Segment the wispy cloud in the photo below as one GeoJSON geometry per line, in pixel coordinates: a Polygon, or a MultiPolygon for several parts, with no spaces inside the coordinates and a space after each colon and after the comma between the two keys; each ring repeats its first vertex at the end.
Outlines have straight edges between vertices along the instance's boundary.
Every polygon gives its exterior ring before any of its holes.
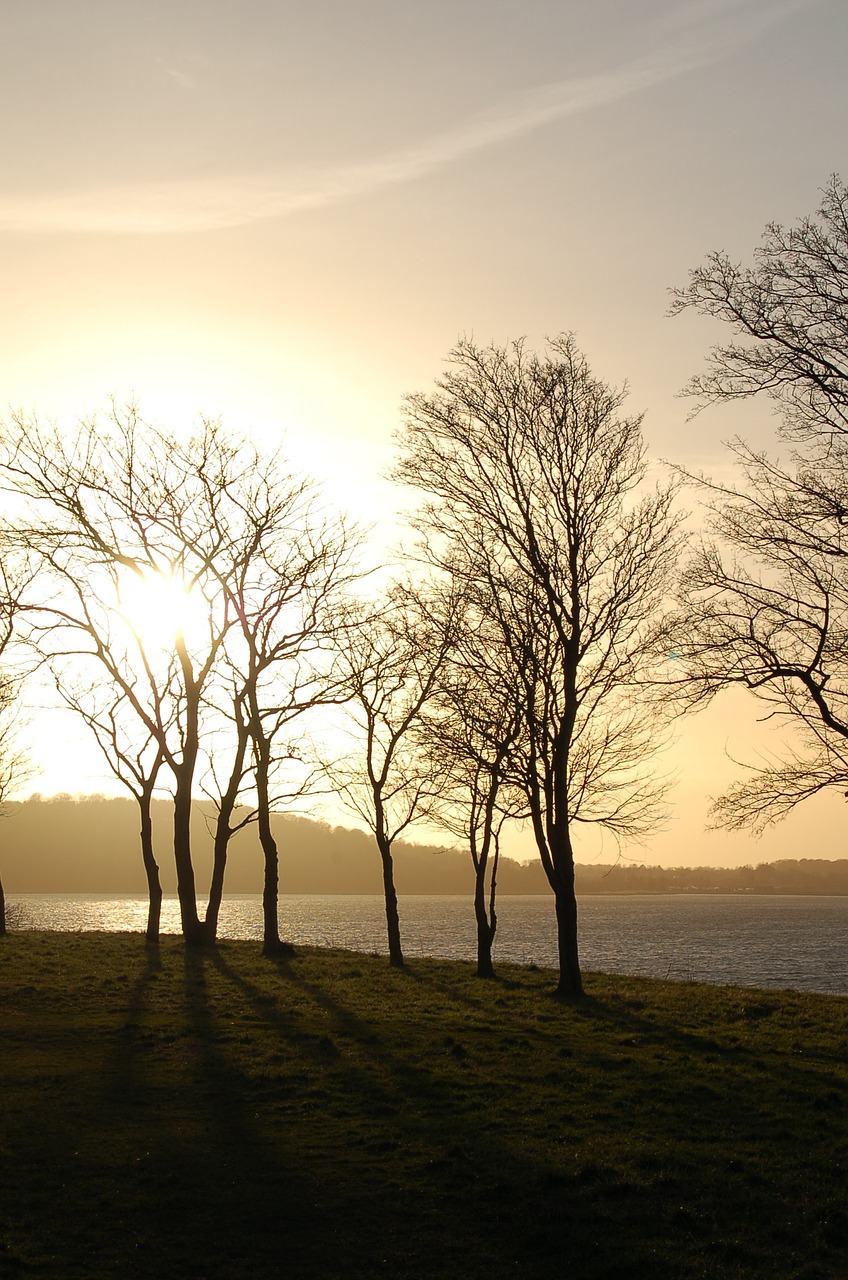
{"type": "Polygon", "coordinates": [[[187,72],[178,68],[169,66],[163,66],[163,71],[166,76],[183,90],[192,90],[195,86],[195,80],[194,76],[187,72]]]}
{"type": "Polygon", "coordinates": [[[38,232],[176,233],[227,228],[341,203],[385,188],[421,179],[478,151],[514,140],[559,120],[610,105],[720,59],[736,47],[763,34],[767,28],[819,0],[692,0],[672,12],[666,25],[673,38],[652,53],[596,75],[555,82],[513,94],[492,107],[403,150],[366,162],[317,170],[271,171],[75,192],[32,198],[0,198],[0,230],[38,232]]]}

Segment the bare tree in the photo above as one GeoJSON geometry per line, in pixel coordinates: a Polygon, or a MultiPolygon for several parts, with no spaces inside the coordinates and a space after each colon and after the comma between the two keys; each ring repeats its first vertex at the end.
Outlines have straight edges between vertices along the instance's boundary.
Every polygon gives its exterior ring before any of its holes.
{"type": "Polygon", "coordinates": [[[749,775],[713,804],[715,824],[758,829],[785,816],[796,804],[826,788],[846,789],[848,734],[848,191],[836,176],[825,190],[819,212],[788,230],[773,224],[767,228],[752,269],[732,265],[724,254],[714,253],[675,296],[674,312],[690,308],[722,319],[746,339],[713,349],[708,372],[693,379],[686,389],[704,404],[760,394],[771,398],[782,415],[780,435],[793,446],[783,461],[754,450],[738,439],[729,445],[742,479],[736,486],[687,475],[704,495],[708,528],[683,577],[670,683],[689,704],[700,705],[726,685],[743,685],[765,704],[767,716],[785,719],[797,732],[796,747],[749,767],[749,775]]]}
{"type": "Polygon", "coordinates": [[[92,734],[114,776],[133,796],[139,808],[141,852],[148,892],[148,913],[145,936],[148,944],[158,944],[163,894],[153,840],[152,806],[164,757],[157,736],[148,730],[146,735],[120,686],[100,679],[93,685],[85,688],[71,682],[73,676],[58,663],[55,684],[60,696],[67,706],[82,718],[92,734]]]}
{"type": "Polygon", "coordinates": [[[300,575],[278,571],[263,583],[241,584],[236,590],[236,606],[241,628],[242,663],[239,690],[232,705],[239,726],[239,743],[246,739],[256,808],[249,818],[256,820],[264,861],[263,904],[263,949],[266,955],[291,951],[290,945],[279,936],[279,852],[271,821],[275,808],[303,798],[311,788],[314,770],[305,763],[303,748],[290,738],[300,717],[338,699],[338,692],[327,670],[327,650],[334,625],[326,611],[336,590],[349,580],[347,561],[352,547],[341,525],[333,534],[326,530],[322,549],[309,567],[301,560],[300,575]],[[287,765],[296,769],[297,778],[290,773],[285,782],[278,780],[278,772],[287,765]]]}
{"type": "Polygon", "coordinates": [[[775,402],[782,415],[782,434],[789,439],[820,444],[832,436],[848,434],[848,191],[836,174],[823,191],[818,212],[788,229],[776,223],[767,226],[751,267],[734,264],[724,252],[711,253],[703,266],[690,273],[688,286],[673,291],[672,315],[690,309],[726,322],[740,339],[712,348],[706,372],[696,375],[685,389],[702,404],[747,398],[764,393],[775,402]]]}
{"type": "MultiPolygon", "coordinates": [[[[209,821],[213,842],[213,861],[209,895],[204,921],[210,936],[216,937],[223,896],[230,843],[235,835],[257,819],[256,808],[240,806],[245,789],[249,786],[250,766],[250,735],[243,704],[243,678],[235,674],[228,686],[224,680],[223,700],[225,704],[218,726],[214,722],[205,727],[205,746],[206,768],[200,779],[200,788],[214,807],[214,821],[209,821]]],[[[213,703],[216,711],[223,710],[213,703]]]]}
{"type": "MultiPolygon", "coordinates": [[[[206,513],[213,549],[207,556],[204,541],[194,540],[192,550],[227,602],[235,623],[224,647],[230,704],[236,747],[230,779],[221,794],[216,846],[223,849],[234,828],[228,825],[249,764],[256,804],[255,813],[264,860],[263,911],[264,949],[267,955],[292,948],[278,936],[279,853],[271,822],[274,797],[281,794],[275,779],[282,765],[298,763],[299,750],[289,739],[296,721],[322,704],[338,698],[329,671],[339,595],[358,575],[355,559],[359,535],[339,517],[322,515],[318,493],[312,482],[283,470],[280,457],[262,458],[256,455],[237,483],[230,483],[222,496],[217,480],[200,465],[199,476],[206,485],[206,513]],[[223,546],[233,547],[232,554],[221,556],[223,546]]],[[[303,795],[311,775],[302,775],[286,799],[303,795]]]]}
{"type": "Polygon", "coordinates": [[[353,545],[343,525],[309,517],[316,498],[309,484],[280,471],[278,459],[263,459],[249,442],[229,436],[218,423],[204,422],[196,435],[181,443],[146,425],[131,411],[113,413],[111,424],[86,424],[73,442],[19,421],[16,444],[2,461],[6,483],[27,499],[28,520],[21,520],[17,536],[37,551],[54,588],[29,616],[30,635],[67,687],[80,665],[97,666],[137,718],[140,741],[151,741],[171,777],[174,803],[174,851],[183,930],[187,943],[214,942],[233,813],[247,774],[246,755],[257,779],[259,829],[266,860],[266,927],[276,936],[277,861],[269,819],[269,776],[274,761],[272,745],[282,726],[319,696],[320,674],[306,659],[325,623],[335,583],[341,582],[353,545]],[[190,837],[193,791],[207,765],[214,725],[220,725],[221,688],[226,687],[232,740],[231,768],[222,792],[215,842],[212,884],[205,920],[199,919],[190,837]],[[153,645],[126,602],[133,582],[174,586],[177,612],[180,598],[196,600],[192,626],[175,616],[165,645],[153,645]]]}
{"type": "Polygon", "coordinates": [[[480,349],[469,341],[459,342],[435,394],[410,396],[396,477],[430,494],[417,523],[429,537],[432,557],[447,564],[458,547],[471,559],[490,606],[492,630],[522,701],[522,732],[510,774],[525,796],[539,854],[555,897],[560,965],[559,994],[581,995],[574,874],[573,828],[580,823],[596,822],[619,837],[639,837],[659,817],[663,780],[650,773],[649,754],[658,730],[637,689],[654,652],[656,617],[669,586],[679,546],[672,509],[674,484],[647,491],[645,454],[639,419],[619,415],[624,394],[595,379],[570,335],[554,339],[545,357],[527,353],[523,343],[480,349]]]}
{"type": "MultiPolygon", "coordinates": [[[[20,746],[18,703],[20,673],[7,665],[0,667],[0,817],[10,795],[29,775],[28,759],[20,746]]],[[[25,592],[31,580],[31,570],[25,560],[8,553],[7,545],[3,545],[0,561],[0,660],[3,660],[12,642],[17,617],[23,605],[25,592]]],[[[2,877],[0,875],[0,938],[6,934],[6,905],[2,877]]]]}
{"type": "Polygon", "coordinates": [[[329,781],[348,809],[363,820],[374,835],[381,862],[390,964],[404,966],[392,849],[395,842],[413,822],[429,816],[445,773],[444,764],[427,757],[419,740],[423,713],[438,688],[439,676],[452,640],[450,631],[427,620],[413,591],[396,586],[382,609],[349,606],[347,618],[337,635],[339,680],[348,691],[347,709],[353,725],[352,750],[324,766],[329,781]]]}
{"type": "Polygon", "coordinates": [[[782,818],[799,802],[830,786],[845,790],[848,740],[848,524],[848,472],[833,452],[829,464],[819,457],[812,471],[796,457],[794,465],[782,466],[738,442],[732,446],[743,479],[738,488],[690,476],[703,494],[708,528],[686,568],[680,586],[680,608],[671,645],[675,656],[669,678],[671,688],[690,706],[704,705],[721,689],[735,684],[747,688],[765,705],[767,717],[785,721],[796,730],[798,743],[784,758],[774,757],[749,767],[749,776],[714,803],[711,816],[718,825],[758,829],[782,818]]]}
{"type": "MultiPolygon", "coordinates": [[[[141,423],[133,409],[113,413],[109,423],[83,423],[73,440],[18,418],[15,441],[2,460],[4,483],[26,501],[26,510],[17,522],[17,537],[39,557],[42,568],[41,602],[28,609],[29,640],[48,658],[60,681],[80,669],[99,669],[138,717],[142,739],[153,738],[174,781],[174,851],[183,933],[189,945],[209,942],[208,931],[199,917],[190,842],[192,792],[200,750],[200,722],[204,691],[232,620],[225,603],[211,597],[198,636],[187,636],[182,619],[176,618],[165,646],[147,641],[145,620],[126,605],[133,583],[173,584],[181,594],[202,593],[205,583],[189,575],[184,547],[172,537],[168,518],[177,507],[192,510],[202,525],[197,483],[175,461],[173,441],[141,423]]],[[[197,453],[213,452],[219,443],[213,432],[205,431],[197,441],[197,453]]],[[[219,461],[224,469],[228,454],[224,447],[219,461]]]]}
{"type": "Polygon", "coordinates": [[[488,979],[494,976],[492,953],[497,927],[496,896],[501,831],[506,820],[523,815],[524,808],[519,790],[509,782],[510,769],[522,728],[521,699],[491,627],[486,598],[479,599],[480,582],[471,581],[457,559],[451,566],[450,583],[463,606],[439,596],[428,601],[430,617],[438,620],[446,609],[445,625],[453,631],[435,699],[422,724],[422,746],[446,774],[433,815],[439,825],[465,843],[470,853],[474,874],[474,907],[477,943],[477,976],[488,979]]]}

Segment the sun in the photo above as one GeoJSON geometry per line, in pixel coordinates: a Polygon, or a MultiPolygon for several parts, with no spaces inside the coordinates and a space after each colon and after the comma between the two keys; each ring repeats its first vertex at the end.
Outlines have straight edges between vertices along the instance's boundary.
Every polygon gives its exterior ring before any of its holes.
{"type": "Polygon", "coordinates": [[[206,629],[209,610],[208,604],[199,590],[188,586],[180,576],[168,572],[144,571],[138,573],[127,573],[120,585],[120,609],[135,638],[146,648],[172,651],[180,637],[190,644],[201,638],[206,629]]]}

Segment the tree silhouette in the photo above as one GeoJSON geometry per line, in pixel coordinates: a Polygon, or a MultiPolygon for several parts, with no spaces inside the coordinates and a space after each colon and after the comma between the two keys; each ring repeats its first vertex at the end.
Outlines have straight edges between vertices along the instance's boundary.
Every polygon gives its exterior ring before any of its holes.
{"type": "Polygon", "coordinates": [[[392,850],[394,843],[414,821],[430,814],[445,776],[444,764],[422,751],[420,738],[423,714],[437,692],[439,679],[452,639],[451,631],[428,619],[415,592],[396,583],[381,606],[349,604],[345,623],[337,633],[337,668],[341,687],[347,690],[347,711],[354,730],[350,752],[324,764],[326,776],[348,809],[362,819],[373,833],[381,862],[390,964],[401,968],[404,964],[392,850]]]}
{"type": "MultiPolygon", "coordinates": [[[[229,491],[227,506],[210,506],[209,517],[212,528],[225,523],[228,537],[242,520],[241,553],[221,571],[219,557],[211,557],[208,564],[237,621],[224,649],[236,739],[242,750],[249,744],[259,837],[264,857],[263,913],[264,949],[269,955],[289,946],[280,940],[278,923],[279,855],[271,820],[277,772],[282,764],[298,762],[299,750],[288,737],[305,714],[339,697],[330,669],[340,594],[358,575],[355,559],[359,535],[340,518],[328,518],[321,513],[316,489],[310,481],[280,473],[276,459],[257,461],[241,485],[229,491]]],[[[287,795],[287,801],[304,794],[311,776],[306,774],[287,795]]],[[[225,794],[228,812],[237,792],[233,776],[225,794]]]]}
{"type": "Polygon", "coordinates": [[[244,757],[249,756],[257,797],[257,817],[266,863],[265,888],[266,948],[276,943],[277,855],[269,820],[269,779],[274,761],[272,745],[282,726],[318,699],[322,686],[319,668],[311,661],[330,610],[332,590],[345,571],[354,545],[343,524],[314,519],[315,494],[310,485],[285,471],[279,458],[266,459],[250,444],[208,421],[182,442],[142,422],[133,408],[113,411],[109,421],[84,423],[73,441],[19,419],[15,442],[1,462],[5,484],[27,503],[15,536],[38,557],[42,572],[41,600],[27,610],[28,638],[50,665],[66,696],[84,680],[93,689],[97,671],[114,692],[100,696],[99,710],[87,721],[127,778],[127,753],[117,762],[118,740],[101,710],[118,704],[137,720],[138,742],[148,744],[148,763],[169,773],[174,805],[174,853],[183,933],[188,944],[207,945],[215,938],[234,809],[248,775],[244,757]],[[204,920],[198,914],[190,822],[194,790],[203,776],[214,776],[208,758],[224,714],[230,721],[230,769],[220,797],[211,890],[204,920]],[[150,639],[147,622],[131,609],[132,584],[172,585],[177,613],[180,599],[196,601],[193,623],[174,616],[165,641],[150,639]]]}
{"type": "Polygon", "coordinates": [[[409,396],[396,477],[429,495],[416,521],[429,540],[431,559],[448,572],[460,549],[470,578],[478,581],[505,677],[521,694],[522,733],[511,755],[510,779],[522,788],[542,863],[555,896],[562,996],[582,994],[574,887],[574,828],[581,823],[597,823],[618,836],[638,837],[657,820],[664,781],[650,774],[648,761],[657,736],[656,722],[636,693],[655,652],[657,616],[670,582],[679,546],[672,506],[674,485],[646,492],[646,464],[639,419],[619,416],[623,394],[595,379],[570,335],[553,340],[545,357],[528,353],[521,341],[508,348],[479,348],[469,341],[459,342],[434,394],[409,396]]]}
{"type": "Polygon", "coordinates": [[[786,439],[810,443],[816,448],[848,433],[848,188],[836,174],[824,189],[818,212],[787,229],[774,222],[767,226],[750,268],[733,263],[723,251],[710,254],[703,266],[691,272],[687,286],[672,291],[672,315],[689,309],[721,320],[735,332],[736,338],[711,350],[706,371],[693,377],[685,390],[702,405],[766,395],[781,409],[781,432],[786,439]]]}
{"type": "MultiPolygon", "coordinates": [[[[148,641],[145,618],[137,618],[127,604],[133,583],[175,582],[180,590],[202,592],[206,583],[192,577],[184,546],[173,535],[174,512],[194,510],[202,527],[197,488],[182,468],[172,440],[141,422],[133,408],[122,413],[115,409],[108,422],[84,422],[71,441],[54,429],[44,430],[36,423],[18,420],[15,443],[2,460],[5,480],[28,505],[17,523],[17,535],[40,560],[40,601],[27,610],[28,641],[49,661],[55,678],[67,686],[92,669],[109,681],[138,719],[141,739],[152,737],[172,778],[174,807],[174,851],[182,926],[188,944],[205,944],[210,936],[198,913],[190,839],[192,792],[200,751],[200,725],[204,689],[233,620],[224,603],[211,599],[200,637],[187,637],[178,618],[166,645],[148,641]]],[[[213,452],[219,443],[214,431],[205,430],[196,443],[197,453],[213,452]]]]}
{"type": "Polygon", "coordinates": [[[156,735],[148,731],[146,736],[120,685],[99,681],[87,688],[73,682],[72,673],[64,671],[62,664],[57,664],[55,682],[59,695],[68,707],[81,717],[96,741],[112,773],[133,796],[139,808],[141,852],[148,892],[148,914],[145,935],[148,944],[158,943],[163,894],[153,840],[152,806],[163,761],[163,754],[156,735]]]}
{"type": "Polygon", "coordinates": [[[490,602],[480,595],[480,585],[456,558],[450,566],[450,593],[431,593],[427,601],[428,614],[449,634],[446,657],[434,699],[422,722],[422,747],[445,775],[432,816],[444,829],[463,841],[470,853],[474,874],[474,907],[477,942],[477,976],[494,977],[492,950],[497,929],[496,896],[501,831],[508,818],[520,816],[524,810],[520,791],[509,782],[510,767],[522,729],[521,699],[492,628],[490,602]]]}
{"type": "Polygon", "coordinates": [[[687,475],[703,493],[708,527],[684,574],[674,645],[677,660],[671,681],[674,691],[690,706],[706,702],[720,689],[736,683],[752,691],[772,715],[794,727],[796,746],[751,768],[748,775],[714,803],[712,817],[718,825],[759,829],[785,816],[796,804],[828,787],[848,788],[848,352],[848,190],[837,176],[826,187],[818,212],[789,229],[769,224],[750,269],[732,264],[723,253],[713,253],[675,296],[674,312],[691,309],[722,319],[742,338],[712,350],[707,372],[693,378],[687,389],[703,404],[765,394],[781,412],[780,434],[790,447],[784,458],[770,456],[736,439],[730,446],[741,480],[736,486],[687,475]]]}
{"type": "MultiPolygon", "coordinates": [[[[28,775],[28,761],[19,744],[19,723],[17,709],[21,673],[8,664],[0,665],[0,817],[11,793],[28,775]]],[[[5,531],[0,532],[0,663],[3,663],[12,642],[17,618],[23,606],[25,594],[31,580],[31,569],[25,557],[18,556],[8,543],[5,531]]],[[[0,875],[0,937],[7,932],[5,892],[0,875]]]]}

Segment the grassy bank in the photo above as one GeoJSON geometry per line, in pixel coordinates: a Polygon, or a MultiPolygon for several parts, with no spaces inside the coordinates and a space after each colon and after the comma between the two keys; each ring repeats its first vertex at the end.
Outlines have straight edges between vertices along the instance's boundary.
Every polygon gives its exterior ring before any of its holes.
{"type": "Polygon", "coordinates": [[[249,943],[224,943],[212,954],[187,955],[177,939],[165,939],[156,958],[134,936],[26,934],[0,939],[0,1277],[174,1277],[198,1280],[471,1277],[651,1277],[832,1277],[848,1275],[848,1000],[593,975],[587,1001],[571,1007],[552,1000],[550,973],[505,968],[499,982],[482,983],[461,964],[416,960],[405,973],[392,972],[382,958],[307,949],[287,963],[270,963],[249,943]]]}

